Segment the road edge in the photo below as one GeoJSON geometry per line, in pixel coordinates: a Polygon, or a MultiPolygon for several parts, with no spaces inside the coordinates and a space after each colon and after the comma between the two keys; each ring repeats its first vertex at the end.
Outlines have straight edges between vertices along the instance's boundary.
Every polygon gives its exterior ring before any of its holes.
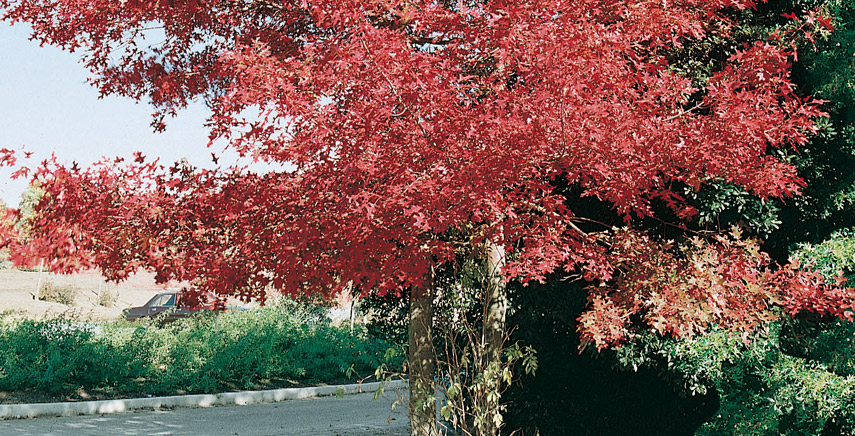
{"type": "Polygon", "coordinates": [[[22,404],[12,404],[0,405],[0,420],[8,420],[47,417],[89,415],[118,413],[139,410],[147,410],[259,404],[326,396],[342,395],[377,392],[381,387],[385,390],[396,390],[408,387],[407,380],[395,380],[387,382],[377,382],[297,388],[288,388],[254,391],[230,392],[214,394],[202,394],[141,398],[70,402],[22,404]]]}

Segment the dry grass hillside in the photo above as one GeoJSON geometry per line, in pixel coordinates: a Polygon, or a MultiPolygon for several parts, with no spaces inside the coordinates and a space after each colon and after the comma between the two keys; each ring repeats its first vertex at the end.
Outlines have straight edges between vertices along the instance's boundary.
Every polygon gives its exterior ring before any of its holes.
{"type": "Polygon", "coordinates": [[[167,288],[178,288],[180,284],[159,285],[155,283],[153,274],[139,273],[121,284],[108,283],[96,272],[88,272],[71,275],[57,275],[43,272],[41,300],[34,299],[41,273],[12,270],[0,270],[0,314],[4,313],[11,316],[41,319],[61,317],[70,317],[78,319],[104,320],[118,318],[124,308],[142,305],[156,293],[167,288]],[[54,299],[68,301],[71,296],[74,303],[68,304],[45,300],[53,289],[54,299]]]}

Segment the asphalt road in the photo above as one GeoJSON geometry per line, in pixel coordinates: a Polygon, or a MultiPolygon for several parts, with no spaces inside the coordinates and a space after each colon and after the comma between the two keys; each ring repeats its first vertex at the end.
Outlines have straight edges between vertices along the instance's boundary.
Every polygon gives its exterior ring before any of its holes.
{"type": "Polygon", "coordinates": [[[57,436],[81,435],[88,436],[138,436],[147,435],[170,436],[186,435],[223,436],[294,436],[311,435],[336,436],[405,436],[409,434],[406,408],[400,404],[394,404],[397,400],[391,392],[373,402],[373,393],[348,395],[342,398],[324,397],[255,405],[149,411],[104,415],[0,421],[0,435],[57,436]]]}

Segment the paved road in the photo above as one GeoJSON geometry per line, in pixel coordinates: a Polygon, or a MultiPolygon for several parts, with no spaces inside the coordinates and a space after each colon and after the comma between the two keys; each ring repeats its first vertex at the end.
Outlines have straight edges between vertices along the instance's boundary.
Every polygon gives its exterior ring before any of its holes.
{"type": "Polygon", "coordinates": [[[147,435],[170,436],[186,435],[225,436],[315,436],[408,436],[408,420],[405,408],[399,404],[392,408],[396,399],[393,394],[388,394],[374,402],[372,393],[355,395],[349,395],[342,398],[326,397],[256,405],[167,410],[88,416],[0,421],[0,435],[57,436],[138,436],[147,435]]]}

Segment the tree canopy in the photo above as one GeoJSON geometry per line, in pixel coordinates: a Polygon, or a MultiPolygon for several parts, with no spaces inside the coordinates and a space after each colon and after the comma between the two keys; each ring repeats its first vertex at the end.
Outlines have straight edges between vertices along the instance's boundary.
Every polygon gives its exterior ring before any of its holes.
{"type": "MultiPolygon", "coordinates": [[[[556,270],[607,286],[593,288],[586,332],[598,348],[625,338],[628,318],[639,314],[645,326],[664,333],[685,334],[736,317],[733,328],[754,328],[772,315],[764,309],[790,299],[789,311],[810,310],[814,295],[830,298],[831,314],[844,316],[852,294],[803,277],[797,267],[778,271],[746,241],[698,243],[712,278],[719,286],[698,286],[694,276],[670,277],[694,258],[645,262],[652,252],[668,251],[667,243],[628,232],[601,238],[589,229],[598,217],[581,215],[560,189],[564,185],[611,205],[626,222],[654,215],[658,203],[682,220],[697,215],[683,195],[716,180],[734,184],[764,199],[799,194],[803,183],[793,165],[777,159],[770,150],[803,145],[823,114],[818,101],[798,94],[790,78],[792,50],[776,40],[753,39],[716,62],[702,84],[672,68],[667,51],[713,34],[728,34],[732,25],[726,11],[754,7],[749,0],[614,1],[610,0],[413,2],[408,0],[298,1],[142,1],[0,0],[4,20],[29,23],[37,40],[80,52],[100,92],[147,101],[156,108],[152,127],[163,130],[167,117],[199,98],[209,106],[211,138],[258,159],[286,165],[285,170],[259,174],[240,169],[200,170],[179,162],[171,166],[138,154],[132,163],[111,158],[85,169],[48,162],[33,171],[45,192],[31,223],[31,239],[15,248],[17,261],[44,257],[55,271],[95,266],[117,281],[139,268],[155,270],[160,280],[191,280],[202,289],[251,297],[268,285],[291,292],[336,292],[348,283],[383,292],[424,284],[431,267],[453,261],[455,252],[488,241],[505,246],[510,260],[503,272],[508,280],[540,281],[556,270]],[[654,307],[677,307],[682,313],[656,316],[654,307]]],[[[810,25],[831,28],[829,20],[818,14],[810,25]]]]}

